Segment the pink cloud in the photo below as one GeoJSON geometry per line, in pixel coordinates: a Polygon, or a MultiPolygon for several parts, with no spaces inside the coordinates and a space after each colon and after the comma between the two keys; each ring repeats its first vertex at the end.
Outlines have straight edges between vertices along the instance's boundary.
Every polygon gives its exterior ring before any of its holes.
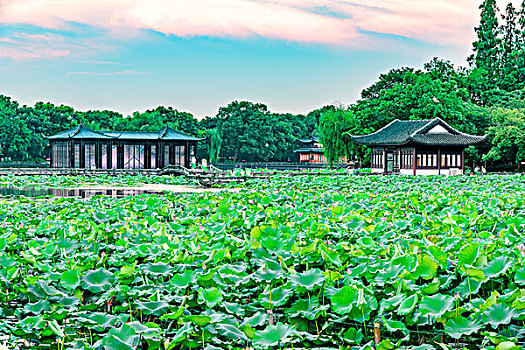
{"type": "MultiPolygon", "coordinates": [[[[137,36],[141,29],[148,29],[179,36],[211,36],[244,38],[256,36],[290,41],[352,46],[370,45],[371,40],[364,32],[375,32],[383,34],[397,35],[436,44],[447,45],[468,45],[474,37],[473,27],[479,22],[478,2],[471,0],[358,0],[181,0],[174,1],[158,0],[90,0],[4,0],[0,12],[0,23],[25,23],[50,28],[68,30],[68,23],[75,22],[106,28],[115,36],[137,36]]],[[[503,11],[505,6],[505,0],[498,0],[503,11]]],[[[513,0],[517,5],[520,0],[513,0]]]]}

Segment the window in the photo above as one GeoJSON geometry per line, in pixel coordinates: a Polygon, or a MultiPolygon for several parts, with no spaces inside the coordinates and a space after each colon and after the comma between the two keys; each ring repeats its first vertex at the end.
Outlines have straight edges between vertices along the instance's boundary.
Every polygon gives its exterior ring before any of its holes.
{"type": "Polygon", "coordinates": [[[107,169],[107,162],[108,158],[107,149],[108,148],[106,144],[102,144],[101,146],[100,144],[101,149],[100,154],[101,152],[101,169],[107,169]]]}
{"type": "Polygon", "coordinates": [[[156,167],[156,145],[151,145],[151,150],[150,161],[151,165],[150,167],[151,169],[155,169],[156,167]]]}
{"type": "Polygon", "coordinates": [[[144,145],[132,145],[126,144],[128,145],[124,145],[124,169],[144,169],[144,145]]]}
{"type": "Polygon", "coordinates": [[[111,168],[113,169],[117,169],[118,165],[118,150],[117,145],[112,145],[111,152],[112,161],[111,168]]]}
{"type": "Polygon", "coordinates": [[[52,166],[54,167],[61,168],[70,167],[70,143],[67,141],[59,141],[53,143],[53,146],[52,150],[53,154],[53,162],[52,166]]]}
{"type": "Polygon", "coordinates": [[[89,169],[96,169],[96,158],[95,149],[96,145],[94,144],[87,144],[85,145],[84,154],[85,152],[84,157],[85,161],[84,168],[89,169]]]}
{"type": "Polygon", "coordinates": [[[441,162],[441,168],[461,168],[462,166],[462,157],[460,151],[454,150],[455,151],[444,150],[446,151],[442,151],[441,162]]]}
{"type": "Polygon", "coordinates": [[[417,160],[418,160],[416,164],[418,169],[437,169],[437,151],[424,150],[422,151],[418,151],[417,154],[417,160]],[[421,157],[421,163],[419,160],[421,157]]]}
{"type": "Polygon", "coordinates": [[[80,148],[80,144],[75,144],[74,147],[74,167],[76,168],[80,168],[81,152],[80,148]]]}
{"type": "Polygon", "coordinates": [[[163,160],[164,158],[164,167],[165,167],[169,166],[170,162],[169,157],[170,153],[170,149],[169,145],[164,145],[163,160]]]}

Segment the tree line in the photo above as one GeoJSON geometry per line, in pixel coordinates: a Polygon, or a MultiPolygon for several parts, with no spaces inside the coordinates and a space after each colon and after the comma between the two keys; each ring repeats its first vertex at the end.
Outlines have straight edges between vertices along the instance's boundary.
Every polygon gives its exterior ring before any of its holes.
{"type": "Polygon", "coordinates": [[[77,111],[68,106],[39,102],[32,106],[21,105],[16,101],[5,95],[0,95],[0,157],[12,161],[43,161],[49,154],[49,144],[44,136],[49,136],[82,124],[94,130],[149,131],[157,131],[166,125],[184,133],[205,139],[199,146],[199,158],[207,158],[214,162],[220,159],[224,161],[282,161],[295,160],[293,151],[297,146],[297,138],[308,138],[316,134],[320,116],[324,112],[333,109],[333,106],[327,106],[304,115],[273,113],[264,104],[245,101],[234,101],[219,110],[216,116],[197,120],[192,114],[169,107],[160,106],[142,113],[136,112],[127,117],[115,111],[103,110],[77,111]]]}
{"type": "Polygon", "coordinates": [[[463,132],[478,135],[487,135],[488,142],[480,147],[467,148],[467,160],[477,163],[484,161],[494,165],[519,166],[525,159],[525,0],[517,10],[510,2],[502,13],[494,0],[484,0],[480,7],[481,13],[480,23],[475,29],[477,37],[473,45],[473,53],[468,59],[469,67],[456,67],[448,60],[435,58],[425,64],[422,70],[409,67],[393,69],[379,77],[378,81],[362,91],[361,98],[354,104],[325,113],[320,117],[319,134],[325,148],[325,154],[331,162],[340,157],[353,155],[366,165],[369,161],[369,151],[364,147],[353,144],[348,135],[360,135],[374,132],[396,118],[402,120],[428,119],[439,117],[463,132]]]}
{"type": "Polygon", "coordinates": [[[456,67],[448,60],[436,57],[419,69],[408,67],[396,68],[379,76],[379,80],[363,90],[359,101],[348,106],[326,106],[304,115],[271,112],[266,105],[247,101],[234,101],[219,109],[217,115],[199,120],[189,113],[163,106],[126,116],[114,111],[76,111],[72,107],[40,102],[32,106],[21,105],[7,96],[0,95],[0,157],[15,160],[44,160],[50,153],[45,135],[52,135],[73,127],[81,123],[95,130],[156,131],[167,124],[182,132],[206,139],[199,147],[199,157],[213,161],[287,161],[296,159],[293,150],[298,147],[297,140],[318,135],[325,148],[325,154],[330,162],[342,156],[354,157],[366,166],[370,159],[369,150],[350,141],[348,134],[357,135],[374,132],[396,118],[400,120],[441,118],[461,131],[472,134],[488,136],[488,142],[480,147],[468,148],[466,154],[470,162],[518,166],[525,158],[525,0],[517,10],[510,2],[503,11],[498,10],[496,0],[484,0],[480,7],[480,23],[475,29],[477,37],[473,44],[473,53],[468,59],[469,67],[456,67]]]}

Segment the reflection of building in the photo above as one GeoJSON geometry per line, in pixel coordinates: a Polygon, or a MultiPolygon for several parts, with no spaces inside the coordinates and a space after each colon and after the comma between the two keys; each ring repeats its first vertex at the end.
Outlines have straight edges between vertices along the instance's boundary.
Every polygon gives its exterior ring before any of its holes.
{"type": "Polygon", "coordinates": [[[414,175],[435,175],[444,174],[455,175],[464,173],[464,149],[469,146],[479,144],[485,141],[485,137],[465,134],[453,128],[439,118],[428,120],[401,121],[396,119],[381,129],[369,135],[350,136],[355,143],[368,146],[372,148],[371,161],[372,173],[396,173],[414,175]]]}
{"type": "Polygon", "coordinates": [[[324,155],[322,144],[319,143],[319,140],[316,136],[311,139],[300,139],[299,141],[304,146],[294,151],[296,153],[299,155],[299,162],[304,163],[326,163],[326,159],[324,155]]]}
{"type": "Polygon", "coordinates": [[[197,143],[200,139],[180,133],[167,126],[156,132],[131,132],[109,131],[94,131],[82,125],[76,127],[53,136],[48,137],[51,147],[51,168],[118,169],[150,169],[161,168],[171,165],[181,165],[189,168],[192,158],[196,156],[197,143]]]}

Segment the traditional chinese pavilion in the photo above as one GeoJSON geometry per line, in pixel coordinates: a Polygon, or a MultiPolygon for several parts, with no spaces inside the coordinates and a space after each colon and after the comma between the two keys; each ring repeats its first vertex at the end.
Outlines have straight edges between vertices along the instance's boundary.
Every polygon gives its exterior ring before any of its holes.
{"type": "Polygon", "coordinates": [[[428,120],[420,120],[402,121],[396,119],[381,129],[369,135],[351,136],[353,142],[370,147],[372,151],[371,156],[371,167],[373,173],[394,173],[413,175],[438,175],[442,174],[453,175],[463,174],[465,162],[464,151],[466,147],[483,143],[487,139],[483,136],[476,136],[462,133],[455,129],[439,118],[428,120]]]}
{"type": "Polygon", "coordinates": [[[298,139],[302,146],[301,148],[295,150],[294,152],[298,154],[300,163],[308,163],[323,164],[327,163],[324,153],[323,148],[319,141],[318,137],[314,137],[311,139],[298,139]]]}
{"type": "Polygon", "coordinates": [[[94,131],[82,125],[49,137],[51,149],[51,168],[120,169],[152,169],[161,168],[171,165],[191,166],[192,157],[196,157],[197,142],[203,139],[190,136],[177,131],[168,126],[154,132],[94,131]]]}

